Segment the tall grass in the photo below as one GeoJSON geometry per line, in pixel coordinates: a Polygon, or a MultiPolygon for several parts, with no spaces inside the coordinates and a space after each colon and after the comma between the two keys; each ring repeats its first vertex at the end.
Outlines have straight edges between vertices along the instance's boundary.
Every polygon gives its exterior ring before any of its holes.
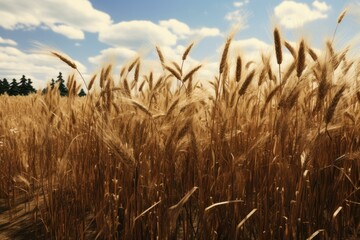
{"type": "MultiPolygon", "coordinates": [[[[104,67],[99,76],[101,85],[96,87],[95,75],[89,82],[90,93],[84,98],[75,98],[78,88],[75,77],[71,81],[69,98],[60,97],[56,88],[43,95],[33,95],[29,97],[0,96],[0,179],[1,221],[15,224],[20,230],[0,226],[8,237],[28,234],[33,238],[68,239],[176,239],[302,239],[318,237],[335,239],[360,237],[360,126],[359,87],[360,73],[356,68],[359,59],[351,60],[345,57],[348,51],[327,47],[325,52],[317,54],[302,41],[297,52],[286,40],[282,43],[275,29],[275,42],[288,48],[294,56],[293,62],[280,61],[280,54],[276,52],[280,82],[266,60],[255,68],[242,67],[241,56],[236,56],[237,68],[233,76],[227,66],[231,60],[227,53],[232,37],[227,40],[219,68],[219,77],[209,81],[213,89],[207,89],[197,81],[197,73],[201,71],[201,65],[184,73],[182,67],[193,45],[188,46],[180,63],[169,63],[158,46],[157,49],[163,69],[161,73],[141,73],[140,58],[133,61],[120,75],[120,79],[114,79],[111,65],[104,67]],[[135,79],[128,77],[133,70],[135,79]],[[21,220],[24,215],[29,226],[21,220]]],[[[278,52],[282,46],[276,46],[278,52]]]]}

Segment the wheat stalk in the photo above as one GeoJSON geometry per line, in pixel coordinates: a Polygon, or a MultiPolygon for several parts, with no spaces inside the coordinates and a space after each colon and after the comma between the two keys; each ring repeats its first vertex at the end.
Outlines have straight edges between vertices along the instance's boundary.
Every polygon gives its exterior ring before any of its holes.
{"type": "Polygon", "coordinates": [[[182,56],[182,60],[185,61],[188,55],[194,44],[195,43],[191,43],[186,49],[183,54],[182,56]]]}
{"type": "Polygon", "coordinates": [[[280,86],[280,94],[282,93],[282,89],[281,72],[281,64],[283,60],[282,51],[282,47],[280,34],[278,28],[275,28],[274,33],[274,38],[275,48],[276,58],[279,70],[278,68],[278,70],[280,86]]]}
{"type": "Polygon", "coordinates": [[[277,64],[279,65],[281,64],[283,60],[282,51],[282,47],[280,34],[278,28],[275,28],[274,33],[274,37],[275,49],[277,64]]]}
{"type": "Polygon", "coordinates": [[[181,80],[181,74],[179,73],[174,69],[169,66],[165,65],[164,64],[164,68],[167,70],[175,77],[179,80],[181,80]]]}
{"type": "Polygon", "coordinates": [[[242,61],[240,56],[238,56],[237,59],[236,63],[236,67],[235,76],[236,82],[239,82],[241,78],[242,68],[242,61]]]}
{"type": "Polygon", "coordinates": [[[233,37],[232,33],[227,39],[222,53],[219,69],[219,73],[222,74],[224,70],[227,60],[228,53],[230,46],[231,43],[233,38],[233,37]]]}
{"type": "Polygon", "coordinates": [[[334,113],[339,102],[342,96],[345,89],[345,88],[344,84],[336,93],[331,102],[326,112],[325,119],[324,117],[324,121],[326,125],[326,126],[330,123],[334,115],[334,113]]]}
{"type": "Polygon", "coordinates": [[[97,76],[97,74],[94,74],[91,79],[88,86],[88,91],[90,91],[94,83],[97,76]]]}
{"type": "Polygon", "coordinates": [[[314,51],[313,49],[309,48],[307,48],[309,54],[314,61],[317,61],[318,60],[318,56],[317,55],[314,51]]]}
{"type": "Polygon", "coordinates": [[[284,41],[284,45],[289,51],[295,60],[297,57],[295,49],[291,46],[291,44],[286,41],[284,41]]]}
{"type": "Polygon", "coordinates": [[[161,47],[156,46],[156,50],[160,61],[162,66],[164,66],[165,62],[164,57],[160,48],[161,47]]]}
{"type": "Polygon", "coordinates": [[[302,40],[299,47],[297,61],[297,77],[300,78],[304,69],[305,69],[305,47],[304,40],[302,40]]]}
{"type": "Polygon", "coordinates": [[[199,70],[202,66],[203,65],[198,65],[198,66],[194,68],[186,74],[182,81],[182,82],[186,82],[192,75],[193,77],[193,74],[199,70]]]}
{"type": "Polygon", "coordinates": [[[252,70],[248,75],[245,80],[240,89],[238,93],[240,97],[241,96],[244,95],[253,78],[255,74],[255,70],[252,70]]]}

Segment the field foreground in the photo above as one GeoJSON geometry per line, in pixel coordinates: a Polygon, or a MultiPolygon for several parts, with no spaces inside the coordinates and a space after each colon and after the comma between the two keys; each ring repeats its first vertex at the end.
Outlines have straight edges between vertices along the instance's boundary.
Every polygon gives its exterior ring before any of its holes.
{"type": "Polygon", "coordinates": [[[113,79],[112,65],[106,66],[96,78],[100,85],[95,90],[93,79],[87,83],[91,91],[85,98],[76,97],[79,85],[73,77],[68,80],[70,97],[60,97],[56,87],[44,95],[36,94],[26,97],[0,96],[0,237],[12,239],[42,238],[63,239],[165,239],[170,238],[193,239],[360,239],[360,94],[358,84],[360,77],[359,59],[347,59],[348,48],[338,51],[328,41],[322,54],[317,54],[302,40],[297,47],[285,44],[294,59],[288,63],[281,63],[278,52],[282,46],[276,46],[279,70],[270,64],[270,58],[264,56],[261,63],[242,63],[242,58],[229,59],[226,48],[232,43],[230,37],[225,45],[217,77],[208,84],[197,80],[196,75],[202,66],[182,67],[190,50],[184,53],[183,63],[168,62],[157,48],[163,69],[162,73],[145,73],[141,76],[141,60],[137,59],[127,65],[121,72],[119,79],[113,79]]]}

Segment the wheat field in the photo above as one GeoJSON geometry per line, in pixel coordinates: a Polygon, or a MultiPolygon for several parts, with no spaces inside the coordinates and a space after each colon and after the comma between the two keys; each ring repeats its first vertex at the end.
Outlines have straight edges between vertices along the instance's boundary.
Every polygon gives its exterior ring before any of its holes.
{"type": "MultiPolygon", "coordinates": [[[[261,63],[245,62],[240,54],[233,60],[229,54],[233,34],[226,40],[216,76],[205,84],[197,78],[202,69],[202,64],[186,71],[182,68],[194,44],[189,45],[179,62],[169,62],[160,47],[156,47],[163,72],[142,72],[140,58],[131,61],[117,74],[110,63],[91,79],[84,80],[90,93],[84,98],[75,97],[83,80],[75,75],[68,79],[69,97],[61,97],[56,87],[45,94],[35,94],[25,97],[0,96],[0,237],[6,239],[257,239],[358,239],[360,234],[360,59],[349,57],[350,48],[335,49],[332,39],[326,41],[322,52],[316,52],[304,39],[295,44],[288,43],[275,27],[272,59],[277,61],[275,67],[269,57],[263,56],[261,63]],[[285,62],[282,55],[286,52],[292,55],[291,61],[285,62]]],[[[61,55],[53,54],[76,70],[76,65],[61,55]]],[[[344,14],[337,19],[340,24],[344,14]]]]}

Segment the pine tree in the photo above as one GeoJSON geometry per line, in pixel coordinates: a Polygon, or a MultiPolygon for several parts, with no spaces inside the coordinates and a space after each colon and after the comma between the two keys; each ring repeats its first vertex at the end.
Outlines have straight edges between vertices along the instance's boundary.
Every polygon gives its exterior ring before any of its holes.
{"type": "Polygon", "coordinates": [[[57,78],[56,83],[60,84],[59,85],[59,89],[61,97],[62,96],[68,96],[68,90],[65,85],[64,82],[65,82],[62,77],[62,73],[60,71],[59,74],[57,78]]]}
{"type": "Polygon", "coordinates": [[[27,89],[29,94],[34,93],[36,93],[36,89],[32,86],[32,82],[33,83],[30,78],[28,78],[27,83],[27,89]]]}
{"type": "Polygon", "coordinates": [[[55,80],[53,79],[52,78],[50,85],[52,90],[54,88],[55,84],[55,80]]]}
{"type": "Polygon", "coordinates": [[[6,78],[4,78],[0,86],[0,95],[3,94],[7,93],[7,92],[9,89],[9,84],[6,78]]]}
{"type": "Polygon", "coordinates": [[[13,81],[11,82],[9,90],[7,92],[9,96],[15,96],[19,94],[19,89],[18,84],[16,80],[17,79],[13,79],[13,81]]]}
{"type": "Polygon", "coordinates": [[[20,82],[18,88],[18,92],[19,94],[24,96],[29,94],[28,88],[27,85],[27,80],[24,74],[20,80],[20,82]]]}
{"type": "Polygon", "coordinates": [[[47,94],[48,90],[48,87],[44,88],[43,87],[42,94],[43,95],[47,94]]]}
{"type": "Polygon", "coordinates": [[[79,97],[83,97],[87,95],[83,89],[81,89],[78,95],[79,97]]]}

